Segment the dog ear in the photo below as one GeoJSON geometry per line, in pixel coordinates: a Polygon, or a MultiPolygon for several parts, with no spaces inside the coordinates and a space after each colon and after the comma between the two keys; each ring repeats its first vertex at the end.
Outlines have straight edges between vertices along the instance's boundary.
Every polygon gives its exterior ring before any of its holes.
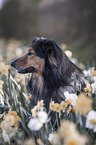
{"type": "Polygon", "coordinates": [[[42,49],[43,53],[47,56],[51,55],[52,48],[51,47],[47,47],[43,46],[42,49]]]}
{"type": "Polygon", "coordinates": [[[54,40],[48,39],[46,43],[47,44],[43,46],[44,53],[48,56],[51,55],[52,52],[54,48],[54,40]]]}
{"type": "Polygon", "coordinates": [[[52,49],[52,47],[48,47],[46,50],[46,54],[49,55],[51,55],[52,49]]]}

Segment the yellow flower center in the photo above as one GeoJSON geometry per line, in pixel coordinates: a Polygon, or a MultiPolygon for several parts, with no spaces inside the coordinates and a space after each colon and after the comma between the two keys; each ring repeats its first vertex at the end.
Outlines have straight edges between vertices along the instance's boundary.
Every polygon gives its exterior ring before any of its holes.
{"type": "Polygon", "coordinates": [[[82,102],[81,105],[83,107],[85,107],[87,103],[86,102],[82,102]]]}
{"type": "Polygon", "coordinates": [[[54,108],[54,105],[51,105],[50,108],[54,108]]]}
{"type": "Polygon", "coordinates": [[[65,108],[66,108],[67,105],[65,104],[64,103],[62,107],[65,108]]]}
{"type": "Polygon", "coordinates": [[[72,109],[70,107],[69,112],[70,113],[72,109]]]}
{"type": "Polygon", "coordinates": [[[57,106],[56,110],[60,110],[59,106],[58,108],[57,106]]]}
{"type": "Polygon", "coordinates": [[[77,142],[75,141],[70,141],[69,140],[68,145],[77,145],[77,142]]]}
{"type": "Polygon", "coordinates": [[[92,90],[92,87],[90,86],[86,86],[85,91],[89,93],[90,94],[92,90]]]}
{"type": "Polygon", "coordinates": [[[2,71],[3,72],[5,72],[7,70],[3,68],[2,71]]]}
{"type": "Polygon", "coordinates": [[[67,109],[67,114],[69,114],[70,113],[72,109],[70,105],[68,111],[67,109]]]}
{"type": "Polygon", "coordinates": [[[67,100],[66,101],[67,104],[71,105],[71,101],[67,100]]]}
{"type": "Polygon", "coordinates": [[[29,99],[32,99],[32,95],[31,96],[30,94],[29,99]]]}
{"type": "Polygon", "coordinates": [[[94,123],[96,122],[92,119],[88,121],[90,122],[89,123],[92,125],[96,124],[94,123]]]}

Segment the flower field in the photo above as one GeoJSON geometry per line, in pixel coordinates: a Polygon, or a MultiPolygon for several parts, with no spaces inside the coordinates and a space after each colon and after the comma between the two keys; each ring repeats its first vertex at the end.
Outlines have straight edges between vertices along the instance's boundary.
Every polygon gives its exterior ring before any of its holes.
{"type": "MultiPolygon", "coordinates": [[[[8,40],[0,39],[0,145],[38,145],[96,145],[96,73],[95,64],[90,65],[86,63],[86,66],[81,63],[79,63],[76,59],[72,57],[72,52],[68,51],[65,44],[61,44],[61,48],[63,49],[68,57],[83,70],[85,77],[85,81],[86,85],[83,91],[78,95],[75,93],[63,92],[66,99],[59,104],[51,100],[49,107],[49,111],[47,112],[44,106],[44,101],[42,100],[37,102],[37,104],[34,108],[30,108],[30,103],[32,96],[27,90],[26,84],[30,78],[30,74],[25,75],[19,74],[10,66],[10,62],[14,59],[22,55],[27,47],[23,45],[20,41],[17,41],[13,39],[8,40]],[[53,111],[56,115],[56,119],[53,125],[50,119],[50,113],[53,111]]],[[[74,88],[76,91],[76,79],[74,76],[74,88]]]]}

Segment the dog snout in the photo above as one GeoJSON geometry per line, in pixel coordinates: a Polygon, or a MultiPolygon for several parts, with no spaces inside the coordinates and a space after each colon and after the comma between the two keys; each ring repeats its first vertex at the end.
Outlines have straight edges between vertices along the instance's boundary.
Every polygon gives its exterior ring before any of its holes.
{"type": "Polygon", "coordinates": [[[10,63],[12,67],[15,67],[16,64],[15,61],[13,61],[10,63]]]}

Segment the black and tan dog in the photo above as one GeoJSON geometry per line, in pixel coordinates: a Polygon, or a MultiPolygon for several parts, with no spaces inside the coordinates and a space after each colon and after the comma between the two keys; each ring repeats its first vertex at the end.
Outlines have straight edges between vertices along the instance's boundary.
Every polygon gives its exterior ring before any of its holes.
{"type": "Polygon", "coordinates": [[[84,80],[83,76],[82,71],[75,65],[71,62],[65,54],[55,42],[55,41],[51,39],[41,38],[35,38],[32,42],[31,46],[27,49],[24,55],[17,59],[12,62],[11,63],[11,64],[14,68],[18,70],[19,73],[32,73],[32,76],[28,84],[28,85],[33,96],[32,99],[32,103],[31,101],[32,106],[36,105],[38,100],[44,99],[45,106],[48,110],[50,100],[53,100],[58,103],[64,100],[64,91],[74,92],[74,71],[76,75],[76,91],[79,92],[80,92],[82,88],[82,84],[84,83],[83,78],[84,80]]]}

